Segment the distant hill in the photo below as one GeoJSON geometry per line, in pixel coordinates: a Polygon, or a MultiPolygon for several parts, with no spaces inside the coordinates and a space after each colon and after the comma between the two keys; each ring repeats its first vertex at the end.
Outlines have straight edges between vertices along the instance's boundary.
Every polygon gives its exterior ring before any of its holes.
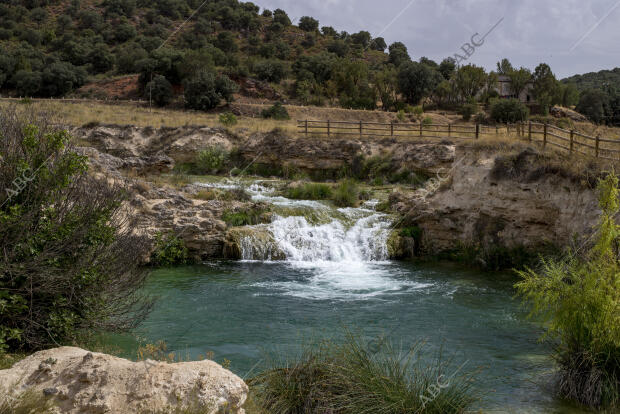
{"type": "Polygon", "coordinates": [[[597,72],[593,72],[580,75],[576,75],[562,80],[563,83],[574,83],[581,92],[588,89],[598,89],[605,90],[610,87],[620,90],[620,67],[612,70],[604,70],[597,72]]]}

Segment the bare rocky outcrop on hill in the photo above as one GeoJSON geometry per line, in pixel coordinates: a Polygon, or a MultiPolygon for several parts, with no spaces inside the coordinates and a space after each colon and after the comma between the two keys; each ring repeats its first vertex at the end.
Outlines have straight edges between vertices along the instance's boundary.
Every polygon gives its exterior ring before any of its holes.
{"type": "Polygon", "coordinates": [[[59,413],[109,413],[113,414],[130,413],[161,413],[172,412],[176,409],[199,409],[206,413],[219,413],[244,414],[243,405],[248,395],[248,388],[241,378],[212,361],[170,363],[151,361],[133,362],[125,359],[72,347],[62,347],[38,352],[15,364],[12,368],[0,371],[0,395],[10,398],[29,390],[46,395],[51,398],[59,413]]]}

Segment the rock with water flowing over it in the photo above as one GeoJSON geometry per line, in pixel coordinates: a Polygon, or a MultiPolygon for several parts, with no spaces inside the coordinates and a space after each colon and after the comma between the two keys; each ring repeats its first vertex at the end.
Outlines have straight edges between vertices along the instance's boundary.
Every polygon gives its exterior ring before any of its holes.
{"type": "Polygon", "coordinates": [[[0,396],[14,396],[29,390],[43,393],[52,398],[60,413],[119,413],[166,412],[181,408],[199,409],[206,413],[219,413],[244,414],[242,407],[247,397],[248,388],[241,378],[212,361],[169,363],[150,361],[134,362],[104,354],[91,352],[76,347],[61,347],[36,353],[17,363],[10,369],[0,371],[0,396]]]}

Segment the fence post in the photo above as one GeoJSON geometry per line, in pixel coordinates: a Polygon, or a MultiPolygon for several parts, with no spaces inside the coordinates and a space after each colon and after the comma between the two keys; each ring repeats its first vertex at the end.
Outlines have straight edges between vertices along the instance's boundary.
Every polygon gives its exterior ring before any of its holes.
{"type": "Polygon", "coordinates": [[[448,126],[448,135],[450,138],[451,134],[451,123],[449,123],[448,126]]]}
{"type": "Polygon", "coordinates": [[[363,132],[363,124],[361,120],[360,121],[359,126],[360,134],[360,138],[362,138],[363,132]]]}
{"type": "Polygon", "coordinates": [[[329,138],[330,135],[330,120],[327,120],[327,134],[329,138]]]}
{"type": "Polygon", "coordinates": [[[305,123],[305,134],[307,138],[308,135],[308,121],[306,118],[305,123]]]}
{"type": "Polygon", "coordinates": [[[529,121],[528,139],[531,143],[532,139],[532,123],[533,122],[529,121]]]}
{"type": "Polygon", "coordinates": [[[390,126],[391,136],[394,136],[394,124],[392,120],[390,123],[390,126]]]}
{"type": "Polygon", "coordinates": [[[476,139],[479,139],[480,133],[480,124],[478,123],[476,123],[476,139]]]}
{"type": "Polygon", "coordinates": [[[499,127],[500,126],[496,125],[496,135],[499,135],[499,127]]]}
{"type": "Polygon", "coordinates": [[[574,130],[571,130],[570,133],[570,148],[569,153],[571,154],[573,153],[574,141],[574,130]]]}
{"type": "Polygon", "coordinates": [[[421,119],[420,121],[420,137],[424,136],[423,135],[423,124],[421,119]]]}
{"type": "Polygon", "coordinates": [[[547,135],[548,125],[546,121],[544,125],[543,143],[543,149],[547,148],[546,147],[547,141],[547,135]]]}
{"type": "Polygon", "coordinates": [[[596,136],[595,149],[595,157],[598,158],[599,156],[599,146],[600,140],[599,142],[600,136],[600,134],[596,136]]]}

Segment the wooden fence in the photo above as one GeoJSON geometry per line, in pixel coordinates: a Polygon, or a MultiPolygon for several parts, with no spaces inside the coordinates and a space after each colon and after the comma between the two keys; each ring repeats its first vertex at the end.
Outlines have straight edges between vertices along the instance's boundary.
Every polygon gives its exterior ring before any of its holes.
{"type": "Polygon", "coordinates": [[[589,136],[575,130],[567,130],[548,124],[532,122],[524,122],[513,124],[504,124],[500,126],[472,125],[437,124],[381,123],[371,122],[325,121],[297,120],[297,127],[299,132],[306,135],[326,135],[330,137],[350,136],[365,137],[429,138],[479,139],[503,135],[512,136],[531,142],[541,144],[543,148],[552,147],[572,153],[612,160],[620,160],[620,140],[589,136]]]}

